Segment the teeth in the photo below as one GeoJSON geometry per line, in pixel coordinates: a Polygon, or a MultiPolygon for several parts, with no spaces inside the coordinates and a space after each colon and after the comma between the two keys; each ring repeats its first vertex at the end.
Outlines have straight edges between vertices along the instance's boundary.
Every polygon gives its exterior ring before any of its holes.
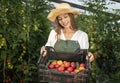
{"type": "Polygon", "coordinates": [[[67,26],[67,23],[63,23],[64,26],[67,26]]]}

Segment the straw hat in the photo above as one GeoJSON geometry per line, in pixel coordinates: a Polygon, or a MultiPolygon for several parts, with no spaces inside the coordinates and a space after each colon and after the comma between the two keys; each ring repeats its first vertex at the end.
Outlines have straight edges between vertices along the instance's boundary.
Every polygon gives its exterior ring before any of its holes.
{"type": "Polygon", "coordinates": [[[57,5],[55,9],[54,9],[49,13],[48,17],[47,17],[50,21],[55,22],[56,17],[61,14],[66,13],[72,13],[75,17],[80,14],[79,13],[78,11],[73,9],[68,3],[62,3],[58,5],[57,5]]]}

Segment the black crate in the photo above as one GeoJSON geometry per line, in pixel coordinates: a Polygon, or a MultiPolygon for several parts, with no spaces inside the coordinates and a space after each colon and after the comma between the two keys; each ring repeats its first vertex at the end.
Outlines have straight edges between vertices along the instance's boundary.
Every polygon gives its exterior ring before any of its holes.
{"type": "Polygon", "coordinates": [[[78,73],[73,74],[73,73],[58,72],[56,71],[45,68],[41,68],[39,64],[38,73],[39,71],[39,78],[38,76],[39,83],[89,83],[89,70],[86,69],[78,73]]]}
{"type": "Polygon", "coordinates": [[[54,49],[55,48],[49,47],[47,47],[47,53],[46,57],[42,57],[41,55],[38,61],[38,76],[39,74],[38,79],[39,83],[89,83],[90,73],[90,64],[89,59],[87,62],[85,58],[87,54],[87,50],[83,49],[84,50],[79,50],[74,53],[56,53],[54,49]],[[84,62],[86,65],[86,69],[78,73],[74,73],[74,74],[72,73],[58,72],[47,68],[46,65],[49,59],[50,61],[51,59],[53,60],[57,60],[61,59],[59,60],[64,60],[72,62],[72,61],[82,63],[80,62],[84,62]],[[68,56],[71,56],[68,60],[65,56],[64,58],[65,54],[68,58],[68,56]],[[61,57],[59,57],[59,55],[64,55],[61,57]],[[77,55],[77,56],[77,60],[76,57],[73,56],[77,55]],[[82,58],[80,57],[78,57],[78,56],[82,56],[82,58]]]}
{"type": "Polygon", "coordinates": [[[63,60],[71,62],[75,61],[73,62],[77,62],[82,63],[80,62],[85,63],[86,63],[86,56],[88,52],[88,50],[86,49],[77,49],[74,53],[70,53],[69,51],[69,53],[63,52],[56,52],[54,48],[52,47],[46,46],[47,53],[45,57],[40,56],[40,59],[38,61],[38,65],[39,63],[46,64],[48,60],[63,60]]]}

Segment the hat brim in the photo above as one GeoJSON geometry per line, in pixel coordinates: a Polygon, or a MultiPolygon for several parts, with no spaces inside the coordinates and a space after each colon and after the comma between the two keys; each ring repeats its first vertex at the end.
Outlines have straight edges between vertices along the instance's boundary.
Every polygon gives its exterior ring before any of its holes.
{"type": "Polygon", "coordinates": [[[56,9],[52,10],[49,14],[47,18],[51,21],[54,22],[55,22],[56,17],[60,15],[61,14],[68,13],[72,13],[73,14],[75,18],[79,15],[79,12],[77,10],[71,9],[56,9]]]}

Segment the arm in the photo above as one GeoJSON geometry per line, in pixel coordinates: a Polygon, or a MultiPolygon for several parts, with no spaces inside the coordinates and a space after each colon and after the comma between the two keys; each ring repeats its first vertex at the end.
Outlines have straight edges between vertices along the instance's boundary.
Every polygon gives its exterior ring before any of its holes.
{"type": "Polygon", "coordinates": [[[45,46],[49,46],[54,47],[54,45],[57,39],[56,38],[56,34],[55,30],[51,30],[51,31],[48,38],[47,43],[46,42],[45,46]]]}
{"type": "Polygon", "coordinates": [[[56,34],[55,30],[51,30],[51,31],[48,37],[47,43],[45,44],[46,45],[41,47],[40,54],[44,56],[48,53],[47,52],[45,48],[45,46],[48,46],[54,47],[55,41],[56,43],[56,37],[55,39],[56,34]]]}
{"type": "Polygon", "coordinates": [[[89,49],[89,48],[88,35],[84,32],[83,31],[79,31],[77,35],[76,35],[77,37],[78,43],[79,41],[80,49],[89,49]]]}
{"type": "MultiPolygon", "coordinates": [[[[87,34],[83,32],[82,34],[81,32],[81,38],[78,38],[80,43],[80,48],[83,49],[89,49],[89,48],[88,35],[87,34]]],[[[94,59],[94,57],[92,53],[90,52],[88,52],[88,56],[86,56],[87,61],[89,56],[89,58],[91,63],[94,59]]]]}

